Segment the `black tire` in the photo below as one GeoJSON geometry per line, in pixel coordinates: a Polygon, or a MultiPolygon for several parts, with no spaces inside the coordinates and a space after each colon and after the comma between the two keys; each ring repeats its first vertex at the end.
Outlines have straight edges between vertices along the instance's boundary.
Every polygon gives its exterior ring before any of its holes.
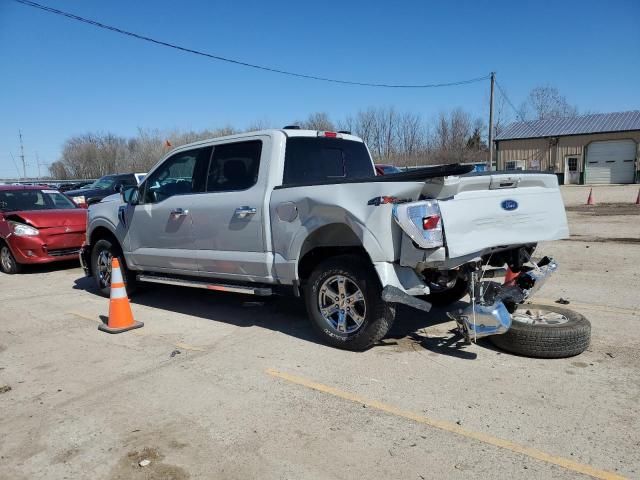
{"type": "Polygon", "coordinates": [[[395,316],[395,305],[385,302],[381,298],[382,289],[378,278],[373,268],[360,257],[355,255],[342,255],[322,261],[311,274],[304,289],[305,301],[308,315],[315,330],[326,344],[342,349],[356,351],[361,351],[369,348],[378,342],[387,334],[393,323],[395,316]],[[355,285],[362,292],[363,300],[359,301],[359,308],[364,307],[364,319],[359,327],[351,332],[342,332],[333,327],[324,317],[320,310],[320,302],[323,294],[321,288],[325,282],[335,276],[347,277],[351,286],[355,285]]]}
{"type": "Polygon", "coordinates": [[[4,243],[0,241],[0,269],[6,274],[10,274],[10,275],[19,273],[22,269],[22,265],[17,262],[9,247],[4,243]]]}
{"type": "Polygon", "coordinates": [[[451,288],[440,291],[432,291],[430,294],[423,297],[426,301],[437,307],[441,307],[450,305],[462,299],[468,292],[469,283],[467,279],[459,277],[451,288]]]}
{"type": "Polygon", "coordinates": [[[514,319],[510,329],[504,334],[489,337],[492,343],[503,350],[524,356],[540,358],[563,358],[578,355],[588,348],[590,344],[591,328],[590,322],[582,315],[569,309],[553,306],[529,304],[519,305],[516,311],[534,311],[538,309],[563,315],[566,319],[566,323],[552,324],[543,323],[535,325],[518,321],[514,319]]]}
{"type": "Polygon", "coordinates": [[[135,275],[127,269],[126,263],[120,247],[110,240],[102,239],[96,242],[92,249],[91,260],[91,270],[96,283],[96,287],[101,295],[105,297],[109,297],[111,284],[110,277],[107,282],[101,275],[98,261],[102,252],[106,252],[107,256],[112,257],[114,256],[118,258],[125,282],[127,291],[130,296],[136,288],[136,284],[135,275]]]}

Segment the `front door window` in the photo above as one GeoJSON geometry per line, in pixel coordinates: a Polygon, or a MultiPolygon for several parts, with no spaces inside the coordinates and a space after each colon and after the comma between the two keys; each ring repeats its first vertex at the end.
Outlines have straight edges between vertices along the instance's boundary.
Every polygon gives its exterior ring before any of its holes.
{"type": "Polygon", "coordinates": [[[202,192],[204,188],[204,176],[202,172],[207,167],[211,153],[211,146],[177,153],[168,159],[157,169],[144,180],[145,185],[141,203],[159,203],[173,196],[202,192]]]}

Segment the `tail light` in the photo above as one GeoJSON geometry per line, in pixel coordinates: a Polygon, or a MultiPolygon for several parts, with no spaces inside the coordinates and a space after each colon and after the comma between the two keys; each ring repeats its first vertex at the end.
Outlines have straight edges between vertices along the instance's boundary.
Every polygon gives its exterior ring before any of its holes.
{"type": "Polygon", "coordinates": [[[331,131],[318,131],[317,136],[319,137],[336,138],[340,138],[341,136],[339,133],[331,131]]]}
{"type": "Polygon", "coordinates": [[[394,205],[393,214],[395,220],[405,233],[421,248],[437,248],[443,246],[443,231],[441,214],[437,200],[426,200],[416,202],[394,205]]]}
{"type": "Polygon", "coordinates": [[[436,228],[437,228],[440,223],[441,218],[440,215],[435,214],[430,216],[426,217],[423,218],[423,229],[426,230],[432,230],[436,228]]]}

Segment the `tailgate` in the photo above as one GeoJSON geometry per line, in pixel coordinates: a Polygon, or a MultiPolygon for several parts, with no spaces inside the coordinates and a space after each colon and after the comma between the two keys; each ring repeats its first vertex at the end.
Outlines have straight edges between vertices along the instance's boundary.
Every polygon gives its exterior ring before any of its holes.
{"type": "MultiPolygon", "coordinates": [[[[548,179],[544,182],[523,182],[511,188],[494,187],[500,175],[495,175],[492,182],[488,177],[484,189],[471,189],[459,188],[457,193],[451,197],[439,200],[445,238],[449,257],[457,257],[494,247],[530,243],[567,238],[569,233],[563,201],[556,180],[550,185],[548,179]]],[[[472,180],[468,183],[475,183],[477,188],[477,180],[472,180]]]]}

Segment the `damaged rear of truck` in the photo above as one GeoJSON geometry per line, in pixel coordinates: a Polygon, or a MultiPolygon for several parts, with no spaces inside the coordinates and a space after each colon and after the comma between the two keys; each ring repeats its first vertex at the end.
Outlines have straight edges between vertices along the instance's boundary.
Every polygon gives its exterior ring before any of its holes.
{"type": "Polygon", "coordinates": [[[287,132],[287,143],[304,143],[306,154],[297,156],[299,147],[287,148],[282,185],[275,187],[270,198],[271,233],[274,252],[274,272],[281,282],[293,284],[305,297],[308,312],[314,326],[329,344],[342,348],[360,350],[375,344],[387,333],[393,322],[397,304],[404,304],[428,313],[433,305],[451,308],[449,314],[467,341],[506,333],[511,327],[512,312],[534,294],[557,268],[557,263],[549,257],[534,259],[537,243],[569,237],[566,215],[555,175],[538,172],[502,172],[470,173],[471,168],[463,165],[432,167],[372,178],[349,175],[350,163],[356,163],[354,150],[366,151],[365,144],[344,146],[361,142],[358,138],[339,134],[329,142],[322,133],[287,132]],[[302,178],[301,172],[312,170],[306,162],[315,157],[327,160],[337,148],[342,159],[336,178],[302,178]],[[469,305],[461,308],[457,301],[469,294],[469,305]]]}

